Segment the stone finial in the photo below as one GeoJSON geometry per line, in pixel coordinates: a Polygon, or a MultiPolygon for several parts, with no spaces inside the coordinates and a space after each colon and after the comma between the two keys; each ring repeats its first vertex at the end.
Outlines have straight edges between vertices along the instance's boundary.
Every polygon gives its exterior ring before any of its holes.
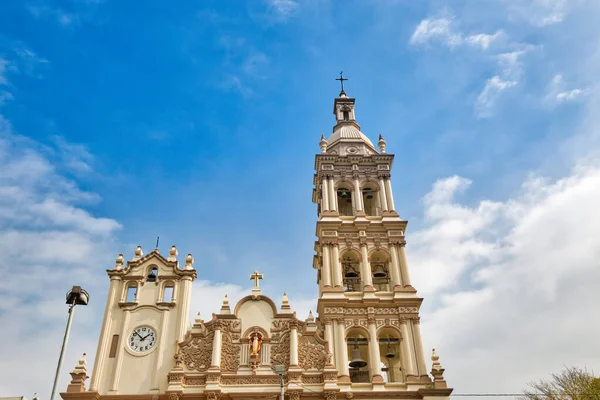
{"type": "Polygon", "coordinates": [[[286,293],[283,294],[283,295],[281,307],[281,312],[284,313],[290,313],[291,311],[291,307],[286,293]]]}
{"type": "Polygon", "coordinates": [[[432,349],[432,358],[431,356],[432,364],[432,369],[431,374],[434,378],[434,388],[438,389],[439,388],[447,388],[447,384],[443,377],[444,370],[441,365],[439,361],[439,357],[434,349],[432,349]]]}
{"type": "Polygon", "coordinates": [[[171,249],[169,249],[169,257],[166,259],[169,261],[177,261],[176,256],[177,258],[178,252],[175,245],[172,245],[171,249]]]}
{"type": "Polygon", "coordinates": [[[321,139],[319,143],[320,148],[322,153],[326,153],[328,145],[328,141],[326,139],[324,134],[322,134],[321,139]]]}
{"type": "Polygon", "coordinates": [[[227,294],[225,294],[222,305],[220,310],[220,314],[231,314],[231,308],[230,310],[229,300],[227,294]]]}
{"type": "Polygon", "coordinates": [[[139,260],[143,256],[143,252],[141,247],[139,244],[136,249],[134,251],[134,256],[133,261],[139,260]]]}
{"type": "Polygon", "coordinates": [[[114,269],[118,271],[119,271],[123,269],[124,259],[123,255],[121,252],[115,260],[116,263],[114,269]]]}
{"type": "Polygon", "coordinates": [[[194,259],[191,253],[189,253],[186,258],[185,261],[186,263],[184,268],[185,270],[189,270],[193,269],[194,259]]]}
{"type": "Polygon", "coordinates": [[[379,134],[379,139],[378,143],[377,143],[381,153],[386,153],[386,147],[387,143],[383,137],[382,134],[379,134]]]}
{"type": "Polygon", "coordinates": [[[200,312],[198,312],[196,316],[194,321],[194,325],[202,325],[203,321],[204,322],[201,316],[200,312]]]}
{"type": "Polygon", "coordinates": [[[67,388],[67,393],[78,393],[85,392],[85,381],[88,377],[87,378],[86,361],[86,353],[83,353],[82,357],[78,360],[78,364],[76,366],[70,374],[72,378],[70,383],[67,388]]]}
{"type": "Polygon", "coordinates": [[[314,323],[315,321],[315,319],[313,315],[311,310],[310,309],[309,314],[307,320],[308,323],[314,323]]]}

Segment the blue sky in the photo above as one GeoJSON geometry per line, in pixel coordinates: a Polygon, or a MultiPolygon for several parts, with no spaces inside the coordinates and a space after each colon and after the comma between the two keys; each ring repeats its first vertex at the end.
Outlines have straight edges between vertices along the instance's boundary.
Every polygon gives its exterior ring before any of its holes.
{"type": "MultiPolygon", "coordinates": [[[[595,344],[580,337],[576,344],[561,341],[570,330],[524,351],[518,329],[506,331],[492,315],[538,335],[562,321],[544,310],[578,308],[585,317],[571,317],[573,328],[589,318],[590,304],[599,299],[590,284],[600,245],[593,197],[598,191],[597,88],[599,61],[597,22],[600,12],[596,1],[537,0],[369,1],[290,0],[145,2],[140,3],[105,0],[2,1],[0,17],[0,186],[0,246],[6,256],[0,270],[12,277],[0,285],[2,298],[15,298],[17,286],[32,285],[24,305],[7,300],[0,313],[14,327],[2,337],[3,346],[38,359],[40,374],[33,386],[15,377],[0,386],[2,394],[31,396],[31,388],[47,396],[65,317],[59,297],[73,284],[80,283],[92,292],[93,305],[79,313],[63,376],[83,350],[93,355],[108,281],[102,276],[120,251],[130,258],[137,243],[149,252],[159,235],[163,254],[174,243],[182,255],[193,252],[201,281],[195,283],[194,306],[205,315],[216,310],[224,292],[239,298],[250,285],[247,275],[256,268],[265,274],[264,290],[277,299],[285,289],[301,315],[314,308],[315,274],[311,267],[317,207],[311,201],[313,163],[321,133],[329,134],[333,124],[332,103],[340,88],[335,80],[341,69],[348,78],[346,92],[357,99],[356,114],[363,131],[373,140],[382,132],[395,159],[392,183],[400,216],[409,220],[408,243],[409,261],[417,289],[426,298],[423,328],[427,349],[435,345],[448,372],[448,381],[461,390],[519,390],[524,384],[569,364],[593,366],[586,355],[595,344]],[[479,375],[476,384],[464,377],[482,373],[478,365],[497,352],[501,384],[479,375]],[[39,316],[50,333],[41,339],[31,317],[39,316]],[[524,371],[514,369],[515,359],[523,366],[524,371]]],[[[584,323],[589,335],[600,333],[599,318],[584,323]]]]}

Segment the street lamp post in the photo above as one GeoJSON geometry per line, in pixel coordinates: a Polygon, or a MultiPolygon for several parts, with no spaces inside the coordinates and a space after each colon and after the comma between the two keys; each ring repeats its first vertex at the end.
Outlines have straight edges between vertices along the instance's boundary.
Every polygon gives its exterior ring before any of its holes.
{"type": "Polygon", "coordinates": [[[87,305],[89,301],[89,294],[79,286],[74,286],[66,295],[66,302],[69,306],[68,314],[69,314],[66,328],[63,340],[55,376],[50,400],[54,400],[58,384],[60,371],[63,361],[64,353],[65,353],[69,336],[75,305],[87,305]]]}
{"type": "Polygon", "coordinates": [[[280,376],[280,400],[284,400],[284,383],[285,365],[274,365],[273,368],[275,373],[280,376]]]}

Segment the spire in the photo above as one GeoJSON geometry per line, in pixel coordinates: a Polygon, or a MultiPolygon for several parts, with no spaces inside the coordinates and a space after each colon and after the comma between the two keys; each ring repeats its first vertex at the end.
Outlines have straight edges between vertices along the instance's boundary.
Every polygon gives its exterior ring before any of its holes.
{"type": "Polygon", "coordinates": [[[386,153],[386,147],[387,143],[384,139],[382,135],[383,134],[379,134],[379,140],[377,144],[379,148],[381,153],[384,154],[386,153]]]}
{"type": "Polygon", "coordinates": [[[70,374],[72,378],[70,383],[67,388],[67,393],[78,393],[85,392],[85,381],[88,377],[87,378],[86,359],[86,353],[83,353],[82,357],[78,360],[78,364],[76,366],[70,374]]]}
{"type": "Polygon", "coordinates": [[[220,310],[220,314],[231,314],[231,311],[227,294],[225,294],[222,305],[220,310]]]}
{"type": "Polygon", "coordinates": [[[291,313],[291,307],[286,293],[283,294],[283,295],[281,307],[281,313],[291,313]]]}
{"type": "Polygon", "coordinates": [[[326,153],[327,149],[328,142],[326,139],[324,134],[321,135],[321,141],[320,139],[319,145],[321,149],[321,153],[323,154],[326,153]]]}
{"type": "Polygon", "coordinates": [[[434,378],[434,388],[438,389],[441,388],[447,388],[447,384],[443,377],[444,370],[441,365],[439,361],[439,357],[434,349],[432,349],[432,358],[431,356],[432,364],[432,369],[431,374],[434,378]]]}

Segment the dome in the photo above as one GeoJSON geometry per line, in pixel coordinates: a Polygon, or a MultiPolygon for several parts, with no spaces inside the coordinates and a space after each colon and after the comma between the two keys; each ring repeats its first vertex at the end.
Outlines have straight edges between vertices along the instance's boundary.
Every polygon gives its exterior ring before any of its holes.
{"type": "Polygon", "coordinates": [[[341,140],[348,142],[363,142],[367,144],[371,148],[375,149],[373,144],[366,135],[365,135],[353,124],[349,124],[345,123],[335,128],[333,133],[328,140],[329,146],[333,145],[337,142],[341,140]]]}

